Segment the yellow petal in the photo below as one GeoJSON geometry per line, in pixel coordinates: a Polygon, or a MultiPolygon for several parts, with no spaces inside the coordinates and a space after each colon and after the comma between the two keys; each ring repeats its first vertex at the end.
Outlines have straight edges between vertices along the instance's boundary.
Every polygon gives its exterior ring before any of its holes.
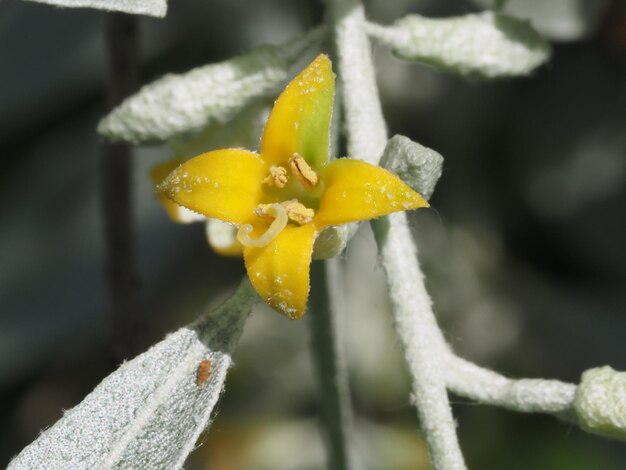
{"type": "Polygon", "coordinates": [[[334,95],[334,77],[330,60],[327,55],[320,55],[292,81],[278,98],[268,119],[261,142],[261,154],[264,160],[271,164],[286,164],[290,157],[297,153],[316,169],[326,163],[328,158],[330,127],[334,95]]]}
{"type": "Polygon", "coordinates": [[[298,227],[289,225],[271,242],[267,246],[259,248],[244,247],[244,259],[248,275],[252,284],[261,297],[273,308],[293,319],[299,318],[304,314],[309,290],[309,269],[315,233],[312,223],[298,227]]]}
{"type": "Polygon", "coordinates": [[[325,185],[325,189],[321,199],[319,210],[313,220],[318,230],[329,225],[336,225],[355,221],[375,218],[394,212],[414,209],[421,207],[428,207],[428,203],[417,193],[395,175],[377,166],[357,160],[343,158],[332,162],[323,169],[322,176],[325,185]]]}
{"type": "Polygon", "coordinates": [[[191,210],[207,216],[238,224],[246,223],[254,218],[253,210],[259,204],[262,193],[262,181],[267,171],[267,167],[257,154],[239,149],[224,149],[206,153],[191,159],[179,166],[169,174],[159,187],[159,191],[177,203],[191,210]]]}
{"type": "MultiPolygon", "coordinates": [[[[163,194],[158,194],[157,196],[159,201],[162,205],[168,215],[174,222],[184,224],[200,221],[206,219],[204,216],[191,211],[177,204],[163,194]]],[[[182,163],[182,159],[172,159],[154,166],[150,169],[150,175],[153,182],[157,185],[163,181],[169,173],[182,163]]]]}

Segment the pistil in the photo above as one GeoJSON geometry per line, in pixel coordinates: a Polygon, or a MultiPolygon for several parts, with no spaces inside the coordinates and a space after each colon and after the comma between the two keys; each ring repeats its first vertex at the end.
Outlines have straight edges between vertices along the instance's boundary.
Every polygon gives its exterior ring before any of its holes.
{"type": "Polygon", "coordinates": [[[275,203],[268,206],[270,206],[267,210],[267,214],[276,218],[274,220],[270,225],[266,231],[260,236],[254,239],[250,237],[250,233],[254,230],[252,224],[245,224],[241,225],[237,233],[237,239],[242,245],[250,247],[262,247],[267,245],[273,241],[287,225],[288,219],[286,209],[280,204],[275,203]]]}

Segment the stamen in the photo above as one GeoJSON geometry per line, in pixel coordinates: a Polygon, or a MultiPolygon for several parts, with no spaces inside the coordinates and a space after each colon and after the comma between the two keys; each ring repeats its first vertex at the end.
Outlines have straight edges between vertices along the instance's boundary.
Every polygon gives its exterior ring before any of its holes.
{"type": "MultiPolygon", "coordinates": [[[[315,213],[313,209],[308,208],[302,204],[296,199],[292,199],[279,204],[285,209],[288,219],[301,225],[304,225],[312,221],[315,213]]],[[[260,204],[255,208],[254,213],[258,216],[268,219],[274,217],[270,211],[275,204],[260,204]]]]}
{"type": "Polygon", "coordinates": [[[253,229],[252,224],[244,224],[240,226],[237,235],[237,239],[242,245],[250,247],[262,247],[267,245],[275,239],[286,226],[288,222],[288,217],[285,208],[279,204],[273,204],[267,209],[267,213],[276,216],[274,220],[266,231],[262,235],[255,239],[254,239],[249,236],[253,229]]]}
{"type": "Polygon", "coordinates": [[[287,215],[289,219],[301,225],[304,225],[312,221],[314,214],[315,214],[313,209],[308,208],[296,200],[290,200],[282,203],[286,210],[287,215]]]}
{"type": "Polygon", "coordinates": [[[272,212],[270,212],[274,204],[272,203],[270,204],[259,204],[254,210],[254,214],[260,217],[267,218],[265,219],[270,219],[275,217],[272,212]]]}
{"type": "Polygon", "coordinates": [[[295,154],[289,159],[289,165],[293,174],[306,189],[313,189],[319,184],[319,177],[302,156],[295,154]]]}
{"type": "Polygon", "coordinates": [[[262,181],[270,186],[274,186],[280,188],[284,188],[288,181],[287,175],[287,171],[284,167],[280,166],[271,166],[269,170],[269,175],[262,181]]]}

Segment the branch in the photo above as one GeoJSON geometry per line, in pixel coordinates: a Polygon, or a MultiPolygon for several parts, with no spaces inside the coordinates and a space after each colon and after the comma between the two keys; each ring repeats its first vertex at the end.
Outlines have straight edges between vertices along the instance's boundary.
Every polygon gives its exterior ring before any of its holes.
{"type": "Polygon", "coordinates": [[[555,380],[533,379],[510,379],[490,370],[481,367],[457,356],[449,350],[446,354],[446,379],[449,390],[459,395],[476,401],[483,404],[498,406],[515,411],[533,413],[547,413],[568,421],[574,421],[573,410],[574,401],[576,390],[576,385],[555,380]]]}
{"type": "MultiPolygon", "coordinates": [[[[437,326],[425,288],[405,215],[401,213],[383,219],[378,223],[389,224],[385,237],[377,237],[382,264],[386,271],[393,311],[394,322],[402,343],[407,364],[412,377],[412,385],[415,401],[425,438],[428,444],[435,470],[460,470],[466,468],[459,446],[440,361],[445,345],[441,332],[437,326]]],[[[379,99],[369,41],[365,33],[365,18],[363,6],[359,0],[332,0],[330,4],[338,56],[340,82],[342,86],[348,137],[348,154],[375,164],[379,162],[387,141],[386,127],[379,99]]]]}
{"type": "MultiPolygon", "coordinates": [[[[102,148],[101,161],[101,191],[105,246],[105,261],[110,303],[111,337],[113,355],[116,362],[134,355],[136,351],[136,341],[139,319],[139,304],[138,295],[139,277],[137,273],[134,256],[134,244],[132,228],[131,189],[131,151],[128,145],[105,143],[102,148]]],[[[113,108],[136,88],[138,70],[137,47],[137,24],[135,18],[121,13],[114,13],[107,16],[105,30],[109,74],[107,84],[107,95],[109,107],[113,108]]]]}
{"type": "Polygon", "coordinates": [[[353,467],[350,456],[349,432],[352,421],[348,380],[344,355],[339,340],[337,314],[343,311],[337,304],[340,300],[341,285],[339,260],[335,258],[322,263],[318,262],[312,265],[312,285],[316,295],[311,298],[311,311],[309,315],[312,353],[320,385],[322,414],[329,457],[329,468],[333,470],[347,470],[353,467]]]}
{"type": "Polygon", "coordinates": [[[386,125],[382,112],[371,54],[371,46],[364,29],[366,24],[363,5],[360,0],[329,0],[329,5],[338,59],[339,80],[343,97],[349,154],[354,158],[359,158],[375,165],[383,152],[387,139],[386,125]]]}
{"type": "Polygon", "coordinates": [[[429,447],[434,468],[438,470],[454,470],[466,468],[456,435],[455,424],[448,398],[446,386],[445,367],[445,342],[432,311],[431,300],[425,288],[423,275],[420,269],[417,257],[417,249],[414,245],[408,224],[406,214],[401,212],[372,222],[381,258],[381,263],[386,272],[392,306],[395,329],[400,338],[411,377],[413,397],[420,419],[421,427],[429,447]]]}

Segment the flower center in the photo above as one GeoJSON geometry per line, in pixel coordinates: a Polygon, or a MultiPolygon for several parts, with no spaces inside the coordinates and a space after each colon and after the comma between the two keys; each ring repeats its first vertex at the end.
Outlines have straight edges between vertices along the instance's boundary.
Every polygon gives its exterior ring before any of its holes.
{"type": "Polygon", "coordinates": [[[239,229],[237,236],[238,241],[244,246],[255,247],[265,246],[274,240],[287,225],[290,221],[302,226],[311,222],[315,214],[315,210],[300,202],[299,196],[310,203],[313,198],[313,206],[319,195],[319,191],[313,191],[319,186],[320,178],[301,155],[295,154],[288,161],[289,172],[284,166],[271,166],[267,176],[263,181],[272,191],[274,200],[283,201],[266,204],[259,204],[254,210],[254,214],[262,219],[273,220],[265,232],[257,238],[251,238],[250,235],[254,229],[251,224],[243,224],[239,229]],[[291,175],[294,179],[289,181],[291,175]]]}

